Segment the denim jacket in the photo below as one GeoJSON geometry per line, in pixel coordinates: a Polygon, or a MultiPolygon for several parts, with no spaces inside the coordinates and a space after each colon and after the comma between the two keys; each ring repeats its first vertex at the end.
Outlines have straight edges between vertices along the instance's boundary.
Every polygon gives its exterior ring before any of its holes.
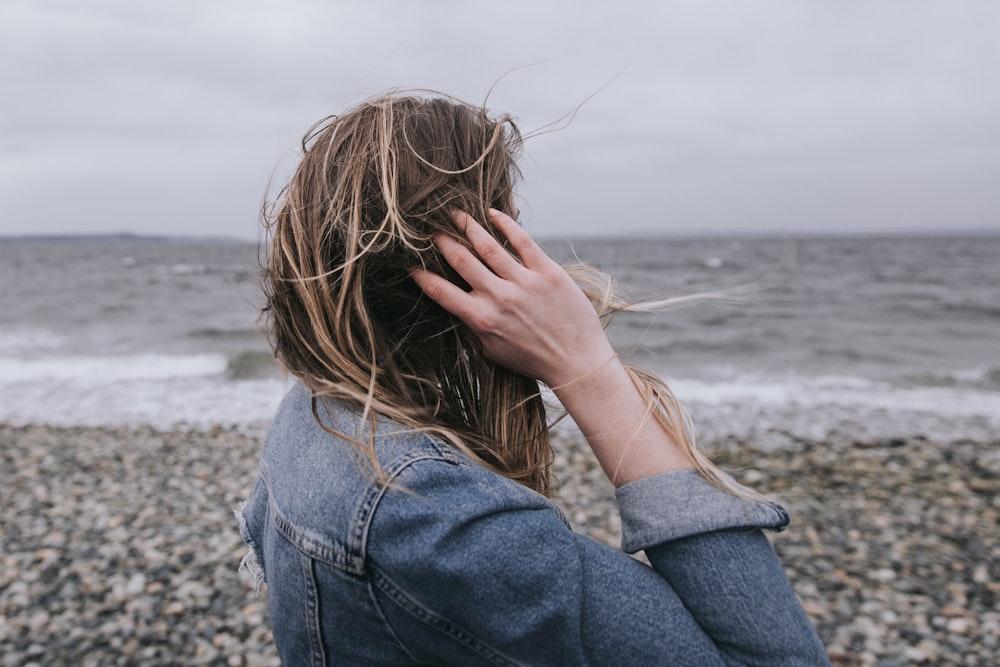
{"type": "MultiPolygon", "coordinates": [[[[779,505],[744,500],[718,490],[692,471],[670,472],[627,484],[618,489],[625,550],[645,550],[653,568],[571,530],[550,500],[474,462],[437,439],[380,418],[375,430],[376,454],[389,483],[380,483],[366,454],[354,444],[321,428],[314,419],[309,392],[298,383],[285,399],[267,437],[255,490],[237,514],[241,532],[250,549],[243,563],[265,581],[275,643],[285,665],[806,665],[829,664],[824,651],[761,528],[783,529],[789,518],[779,505]]],[[[359,411],[323,399],[316,412],[329,429],[353,437],[359,434],[359,411]]]]}

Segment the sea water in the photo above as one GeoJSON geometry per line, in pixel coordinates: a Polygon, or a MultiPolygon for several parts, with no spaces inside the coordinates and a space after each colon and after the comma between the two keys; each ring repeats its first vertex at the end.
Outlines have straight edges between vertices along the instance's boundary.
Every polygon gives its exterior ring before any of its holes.
{"type": "MultiPolygon", "coordinates": [[[[735,438],[779,445],[787,439],[905,437],[997,439],[1000,427],[1000,237],[884,237],[546,240],[542,245],[560,261],[586,260],[613,275],[621,291],[633,300],[721,291],[725,298],[656,313],[620,313],[613,318],[608,333],[622,356],[661,374],[692,413],[704,439],[735,438]]],[[[151,424],[159,428],[228,425],[256,428],[266,424],[289,385],[274,363],[259,325],[258,248],[246,242],[114,237],[0,239],[0,421],[73,425],[151,424]]]]}

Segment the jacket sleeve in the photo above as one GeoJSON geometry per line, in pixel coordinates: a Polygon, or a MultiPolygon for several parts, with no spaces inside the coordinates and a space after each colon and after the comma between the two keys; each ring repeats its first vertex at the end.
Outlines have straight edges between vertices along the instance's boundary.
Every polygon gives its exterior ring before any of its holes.
{"type": "Polygon", "coordinates": [[[691,469],[653,476],[621,486],[616,493],[622,513],[623,548],[631,553],[643,549],[651,563],[685,603],[686,608],[728,658],[743,664],[829,665],[829,660],[809,619],[793,591],[773,549],[760,528],[783,530],[790,521],[786,510],[776,503],[746,499],[721,491],[691,469]]]}
{"type": "Polygon", "coordinates": [[[691,479],[668,476],[629,490],[621,500],[631,545],[647,549],[656,570],[572,531],[547,499],[478,466],[424,459],[405,469],[383,494],[369,526],[367,550],[373,596],[384,621],[400,643],[417,661],[435,664],[639,665],[823,664],[825,657],[808,619],[787,629],[773,626],[804,615],[770,546],[758,529],[788,521],[782,510],[692,505],[680,510],[660,504],[651,512],[665,516],[662,523],[647,518],[646,503],[659,504],[652,486],[663,487],[664,500],[682,494],[691,479]],[[756,600],[768,600],[765,609],[781,614],[775,619],[763,618],[756,600]],[[683,517],[683,527],[664,531],[671,516],[683,517]],[[721,512],[731,518],[720,523],[707,515],[721,512]]]}

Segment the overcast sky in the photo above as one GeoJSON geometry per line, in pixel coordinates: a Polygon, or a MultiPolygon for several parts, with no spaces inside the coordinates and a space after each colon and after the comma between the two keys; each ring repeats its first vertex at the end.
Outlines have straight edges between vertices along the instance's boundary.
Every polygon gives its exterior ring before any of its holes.
{"type": "Polygon", "coordinates": [[[347,0],[4,0],[0,6],[0,234],[115,232],[257,237],[258,208],[273,170],[279,181],[294,162],[299,139],[310,123],[382,89],[429,86],[479,103],[494,84],[490,108],[513,113],[526,133],[554,122],[594,93],[567,127],[529,140],[521,205],[527,228],[538,235],[867,232],[1000,230],[1000,3],[995,0],[799,0],[575,1],[347,0]]]}

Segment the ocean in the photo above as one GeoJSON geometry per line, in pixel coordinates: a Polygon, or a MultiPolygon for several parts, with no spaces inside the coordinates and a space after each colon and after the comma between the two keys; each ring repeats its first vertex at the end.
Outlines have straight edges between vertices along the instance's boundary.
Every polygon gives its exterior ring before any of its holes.
{"type": "MultiPolygon", "coordinates": [[[[789,440],[907,438],[995,440],[1000,432],[1000,236],[943,237],[862,237],[549,240],[542,243],[557,260],[587,260],[612,274],[623,292],[633,300],[735,287],[740,297],[652,313],[620,313],[613,318],[609,335],[622,356],[661,373],[691,412],[702,439],[752,441],[777,448],[789,440]]],[[[258,328],[258,250],[248,242],[116,237],[0,238],[0,422],[70,425],[152,425],[158,428],[207,428],[218,425],[259,430],[268,423],[287,387],[258,328]]]]}

